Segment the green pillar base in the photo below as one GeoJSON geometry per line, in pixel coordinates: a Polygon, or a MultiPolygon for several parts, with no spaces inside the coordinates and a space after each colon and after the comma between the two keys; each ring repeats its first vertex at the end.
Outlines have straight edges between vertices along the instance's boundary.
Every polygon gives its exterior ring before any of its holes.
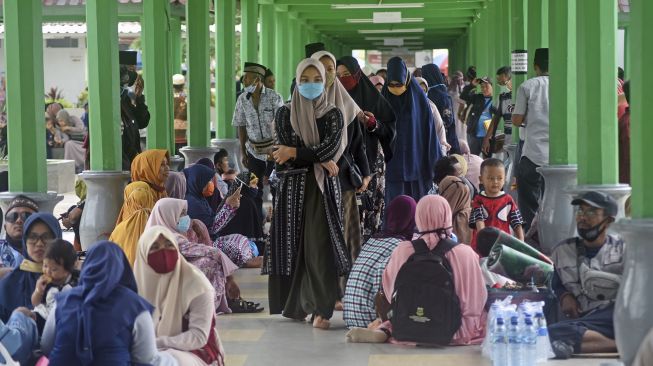
{"type": "Polygon", "coordinates": [[[194,164],[199,160],[203,158],[209,158],[213,161],[214,156],[218,149],[211,147],[195,147],[187,146],[178,150],[184,155],[185,161],[185,167],[189,167],[190,165],[194,164]]]}
{"type": "Polygon", "coordinates": [[[55,192],[50,191],[46,193],[36,192],[4,192],[0,193],[0,207],[3,213],[6,213],[10,203],[16,196],[23,195],[30,198],[36,202],[39,207],[39,212],[53,213],[55,205],[64,199],[63,195],[59,195],[55,192]]]}
{"type": "Polygon", "coordinates": [[[84,212],[81,219],[80,226],[80,238],[82,249],[85,250],[93,244],[100,240],[107,240],[114,228],[117,218],[123,203],[123,196],[125,187],[130,178],[129,172],[117,171],[85,171],[79,175],[87,185],[87,195],[84,212]]]}

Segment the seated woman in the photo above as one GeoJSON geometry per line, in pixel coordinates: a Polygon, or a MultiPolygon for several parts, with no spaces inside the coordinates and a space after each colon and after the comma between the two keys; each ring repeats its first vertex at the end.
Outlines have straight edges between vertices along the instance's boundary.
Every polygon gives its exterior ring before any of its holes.
{"type": "Polygon", "coordinates": [[[58,220],[50,213],[35,213],[28,218],[24,225],[24,229],[22,254],[24,258],[22,262],[7,275],[0,280],[0,320],[6,322],[15,308],[22,307],[32,308],[31,298],[36,286],[37,281],[43,272],[43,263],[46,243],[52,240],[62,238],[62,232],[58,220]]]}
{"type": "Polygon", "coordinates": [[[415,215],[416,203],[410,196],[400,195],[393,200],[387,208],[386,229],[376,234],[366,242],[353,266],[345,289],[343,318],[347,327],[365,327],[377,318],[374,301],[376,295],[381,288],[381,280],[383,272],[391,254],[400,242],[412,239],[415,227],[415,215]]]}
{"type": "Polygon", "coordinates": [[[167,197],[165,185],[169,172],[169,153],[165,150],[154,149],[147,150],[137,155],[132,162],[131,167],[131,176],[132,182],[142,181],[148,184],[153,193],[156,202],[161,198],[167,197]]]}
{"type": "Polygon", "coordinates": [[[252,248],[256,246],[251,244],[247,237],[237,234],[218,236],[221,229],[232,220],[238,207],[234,207],[227,203],[228,199],[232,204],[240,204],[240,188],[232,194],[233,200],[228,198],[217,213],[211,209],[207,197],[211,197],[215,188],[213,181],[214,171],[203,165],[197,164],[183,170],[187,180],[186,200],[188,204],[188,214],[191,219],[196,219],[205,224],[209,231],[211,238],[215,240],[213,246],[221,250],[238,266],[260,267],[262,263],[261,258],[255,258],[252,248]]]}
{"type": "Polygon", "coordinates": [[[134,271],[140,294],[155,307],[153,315],[157,347],[172,355],[183,366],[224,365],[224,353],[215,324],[215,315],[214,290],[210,282],[200,270],[187,262],[185,258],[179,255],[178,245],[174,234],[165,227],[153,226],[146,230],[140,240],[134,271]]]}
{"type": "Polygon", "coordinates": [[[187,188],[186,183],[186,179],[183,173],[181,172],[170,171],[165,184],[166,191],[168,197],[172,198],[181,199],[185,199],[186,190],[187,188]]]}
{"type": "Polygon", "coordinates": [[[469,226],[469,217],[471,213],[471,196],[468,188],[464,182],[458,177],[452,176],[447,176],[438,184],[438,191],[439,195],[446,199],[450,206],[452,213],[453,232],[461,243],[471,243],[472,232],[469,226]]]}
{"type": "MultiPolygon", "coordinates": [[[[213,247],[204,224],[198,220],[191,220],[187,214],[188,204],[184,200],[165,198],[157,202],[147,223],[146,229],[157,225],[165,227],[174,233],[180,251],[187,261],[201,270],[210,281],[215,291],[215,297],[216,313],[229,313],[258,312],[264,309],[258,307],[254,303],[246,302],[240,298],[240,290],[233,278],[232,274],[238,267],[220,250],[213,247]]],[[[232,196],[227,200],[236,201],[236,197],[232,196]]],[[[232,205],[237,206],[235,202],[228,202],[232,205]]]]}
{"type": "Polygon", "coordinates": [[[155,202],[153,192],[145,182],[136,182],[128,185],[125,189],[125,200],[121,212],[123,221],[117,224],[110,236],[109,240],[119,245],[123,250],[127,258],[129,263],[132,268],[136,255],[138,241],[144,230],[151,211],[155,202]]]}
{"type": "Polygon", "coordinates": [[[168,355],[158,352],[156,347],[152,315],[152,305],[138,295],[135,278],[124,254],[118,246],[107,241],[94,244],[89,250],[82,269],[79,286],[59,295],[55,309],[48,317],[41,341],[42,350],[49,358],[50,365],[132,365],[137,364],[160,365],[177,365],[176,360],[168,355]]]}
{"type": "MultiPolygon", "coordinates": [[[[445,254],[452,268],[455,291],[459,299],[462,321],[460,327],[453,337],[450,345],[463,345],[480,344],[485,336],[485,315],[484,308],[487,298],[487,292],[479,264],[478,256],[469,245],[457,245],[445,254]]],[[[446,200],[439,196],[429,195],[422,198],[416,206],[416,223],[418,231],[430,250],[434,249],[442,238],[451,234],[452,220],[451,210],[446,200]]],[[[415,251],[410,241],[403,241],[393,252],[383,274],[383,294],[381,306],[377,306],[379,313],[384,314],[392,301],[392,296],[394,292],[394,283],[401,268],[415,251]]],[[[392,326],[389,320],[384,322],[377,321],[371,329],[353,328],[347,335],[349,342],[361,342],[382,343],[392,336],[392,326]]]]}

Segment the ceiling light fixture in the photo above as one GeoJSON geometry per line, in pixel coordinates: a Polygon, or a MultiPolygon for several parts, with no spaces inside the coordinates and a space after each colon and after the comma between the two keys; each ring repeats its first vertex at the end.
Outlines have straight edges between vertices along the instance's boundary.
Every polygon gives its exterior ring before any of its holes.
{"type": "Polygon", "coordinates": [[[423,8],[425,3],[407,3],[401,4],[402,3],[398,4],[339,4],[332,4],[330,8],[338,10],[355,9],[394,9],[417,8],[423,8]]]}
{"type": "MultiPolygon", "coordinates": [[[[347,24],[348,23],[359,24],[370,24],[374,23],[373,19],[346,19],[347,24]]],[[[424,18],[401,18],[400,21],[394,23],[419,23],[424,22],[424,18]]]]}
{"type": "Polygon", "coordinates": [[[368,29],[358,30],[359,35],[360,34],[372,34],[393,33],[422,33],[424,32],[424,28],[411,28],[409,29],[368,29]]]}
{"type": "MultiPolygon", "coordinates": [[[[364,37],[365,40],[369,41],[373,41],[378,40],[382,41],[388,37],[384,37],[372,36],[370,37],[364,37]]],[[[400,37],[403,38],[405,40],[415,40],[422,39],[422,37],[418,36],[408,36],[404,37],[400,37]]]]}

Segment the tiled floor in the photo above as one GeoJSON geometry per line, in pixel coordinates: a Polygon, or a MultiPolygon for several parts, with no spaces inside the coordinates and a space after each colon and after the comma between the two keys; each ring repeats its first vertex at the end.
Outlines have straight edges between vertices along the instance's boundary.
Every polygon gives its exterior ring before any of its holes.
{"type": "MultiPolygon", "coordinates": [[[[382,366],[399,366],[403,365],[418,366],[456,366],[471,365],[475,366],[490,365],[488,361],[481,357],[479,347],[453,347],[441,349],[411,348],[385,344],[348,344],[345,339],[346,330],[342,318],[342,313],[336,312],[332,321],[332,329],[328,331],[316,330],[310,325],[289,320],[277,315],[272,316],[267,313],[267,287],[266,277],[259,275],[259,270],[251,269],[241,269],[236,272],[236,278],[245,299],[260,302],[266,307],[266,311],[259,314],[242,314],[222,315],[217,318],[220,336],[226,350],[228,366],[283,366],[294,365],[327,366],[340,365],[363,366],[367,365],[382,366]]],[[[615,359],[574,359],[566,361],[552,361],[542,365],[570,365],[597,366],[605,362],[613,362],[615,359]]]]}

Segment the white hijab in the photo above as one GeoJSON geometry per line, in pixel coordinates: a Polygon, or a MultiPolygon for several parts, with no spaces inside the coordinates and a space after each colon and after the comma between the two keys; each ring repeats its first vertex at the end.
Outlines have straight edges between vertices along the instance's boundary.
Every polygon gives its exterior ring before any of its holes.
{"type": "MultiPolygon", "coordinates": [[[[296,134],[304,143],[308,147],[319,146],[320,138],[317,126],[317,120],[336,107],[333,103],[330,103],[326,92],[324,92],[318,97],[312,101],[305,98],[299,93],[299,85],[301,82],[301,74],[309,67],[315,67],[321,75],[324,83],[326,80],[324,67],[320,61],[310,58],[301,61],[298,65],[296,71],[296,76],[297,86],[294,90],[290,105],[290,119],[291,125],[296,134]]],[[[313,169],[316,181],[322,193],[324,191],[324,186],[325,172],[320,163],[315,163],[313,169]]],[[[340,159],[347,142],[347,129],[343,128],[341,144],[332,161],[336,162],[340,159]]]]}
{"type": "Polygon", "coordinates": [[[156,336],[176,336],[182,333],[182,318],[188,312],[191,301],[201,294],[214,291],[211,284],[203,273],[194,266],[188,263],[180,253],[174,270],[166,274],[158,274],[151,268],[147,262],[149,251],[152,245],[161,234],[178,248],[176,237],[170,230],[162,226],[153,226],[145,230],[139,241],[134,268],[134,273],[138,287],[138,293],[155,307],[152,317],[154,322],[156,336]]]}

